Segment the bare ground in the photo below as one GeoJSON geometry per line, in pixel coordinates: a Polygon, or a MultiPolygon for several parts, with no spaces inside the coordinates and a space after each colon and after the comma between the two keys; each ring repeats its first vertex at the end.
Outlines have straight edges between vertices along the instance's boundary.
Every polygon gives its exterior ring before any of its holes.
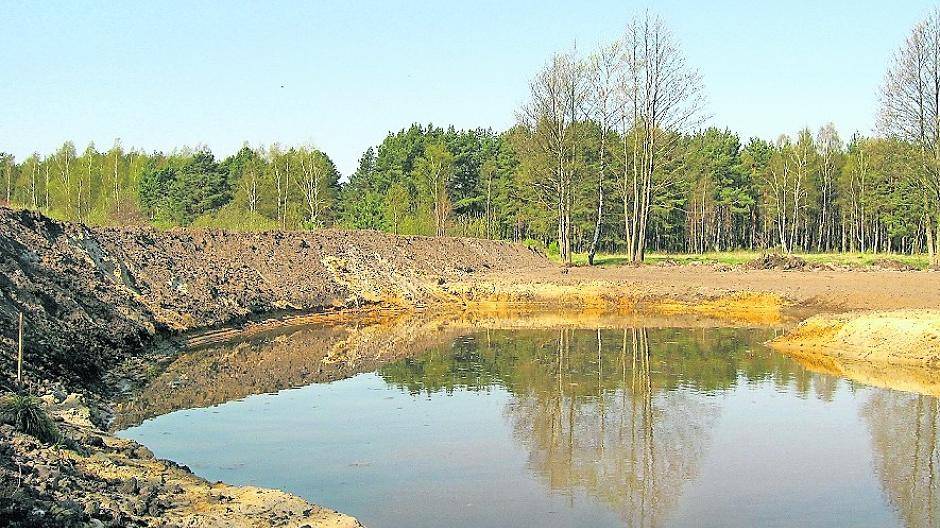
{"type": "MultiPolygon", "coordinates": [[[[121,383],[150,364],[146,351],[162,341],[184,342],[184,332],[242,323],[267,314],[297,314],[379,307],[412,308],[429,306],[443,314],[456,313],[474,325],[512,325],[519,309],[574,309],[578,316],[564,321],[543,311],[528,315],[529,324],[608,324],[610,317],[624,318],[641,310],[733,324],[780,325],[812,313],[867,312],[816,317],[789,335],[789,349],[807,361],[817,353],[847,361],[877,341],[888,361],[919,354],[916,362],[938,366],[936,348],[940,302],[940,274],[933,272],[750,269],[719,266],[684,266],[563,269],[523,246],[482,240],[393,236],[374,232],[345,232],[233,234],[210,231],[158,231],[150,229],[96,229],[53,221],[38,214],[0,209],[0,389],[14,387],[15,319],[20,311],[27,319],[27,385],[38,394],[78,391],[91,400],[87,424],[70,425],[81,438],[98,437],[87,456],[66,454],[65,467],[80,469],[68,477],[83,486],[85,504],[122,496],[115,490],[134,479],[150,482],[160,475],[151,503],[116,504],[106,516],[116,522],[127,518],[144,527],[159,524],[149,511],[152,502],[164,518],[195,527],[202,517],[218,524],[245,526],[296,526],[306,522],[350,524],[355,521],[276,491],[209,484],[167,461],[157,461],[101,431],[102,419],[95,409],[109,406],[121,383]],[[180,479],[180,488],[197,490],[179,502],[165,495],[178,489],[166,479],[180,479]]],[[[383,359],[382,344],[395,338],[404,343],[421,333],[395,335],[358,333],[343,334],[344,349],[361,351],[299,380],[293,370],[276,380],[253,379],[250,372],[229,372],[241,382],[275,390],[278,386],[341,377],[383,359]]],[[[38,501],[57,501],[46,458],[54,456],[62,468],[62,453],[50,454],[5,427],[0,433],[0,476],[11,477],[14,467],[38,501]]],[[[209,403],[244,390],[244,386],[217,386],[202,396],[209,403]]],[[[876,377],[867,370],[816,360],[815,364],[876,377]]],[[[122,410],[130,423],[143,417],[130,401],[122,410]]],[[[216,357],[193,357],[215,367],[216,357]]],[[[258,362],[284,359],[258,355],[258,362]]],[[[307,366],[310,358],[295,358],[298,365],[307,366]]],[[[179,394],[201,394],[201,386],[179,394]]],[[[78,511],[86,520],[97,514],[78,511]]],[[[255,354],[249,347],[238,353],[255,354]]]]}
{"type": "Polygon", "coordinates": [[[831,312],[863,310],[927,309],[940,307],[940,273],[931,271],[808,271],[756,270],[710,266],[691,266],[641,267],[625,266],[616,268],[526,269],[521,267],[508,272],[498,271],[484,274],[455,287],[464,289],[469,296],[484,298],[489,295],[507,301],[545,300],[570,298],[574,302],[594,300],[598,302],[621,300],[628,303],[653,303],[663,301],[693,304],[735,297],[750,299],[750,306],[761,307],[778,299],[780,306],[831,312]]]}

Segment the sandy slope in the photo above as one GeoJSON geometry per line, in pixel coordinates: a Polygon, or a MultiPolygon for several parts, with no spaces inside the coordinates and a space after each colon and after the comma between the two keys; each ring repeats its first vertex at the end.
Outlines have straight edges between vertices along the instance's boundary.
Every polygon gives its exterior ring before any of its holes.
{"type": "Polygon", "coordinates": [[[940,310],[896,310],[881,312],[860,312],[841,314],[822,314],[809,318],[792,331],[771,342],[771,346],[779,350],[800,355],[817,354],[842,359],[899,365],[927,366],[933,369],[940,368],[940,310]]]}

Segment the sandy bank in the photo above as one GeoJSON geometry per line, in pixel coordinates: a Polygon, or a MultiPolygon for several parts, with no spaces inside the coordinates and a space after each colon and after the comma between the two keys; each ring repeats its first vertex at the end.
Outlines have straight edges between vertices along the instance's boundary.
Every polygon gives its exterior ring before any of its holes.
{"type": "Polygon", "coordinates": [[[824,270],[787,271],[776,269],[757,269],[731,268],[706,265],[684,266],[628,266],[597,268],[578,267],[567,270],[525,269],[521,267],[508,272],[500,270],[477,274],[472,281],[463,281],[451,286],[452,290],[461,289],[480,299],[490,296],[507,301],[520,301],[559,298],[588,303],[619,299],[639,304],[671,300],[691,306],[717,300],[739,298],[736,307],[764,308],[776,306],[798,307],[827,312],[843,312],[855,310],[940,309],[940,272],[930,271],[841,270],[834,271],[824,270]]]}
{"type": "Polygon", "coordinates": [[[821,314],[808,319],[786,334],[769,343],[775,349],[800,355],[811,353],[842,359],[899,365],[925,366],[932,368],[940,368],[940,310],[897,310],[881,312],[859,312],[843,314],[821,314]]]}

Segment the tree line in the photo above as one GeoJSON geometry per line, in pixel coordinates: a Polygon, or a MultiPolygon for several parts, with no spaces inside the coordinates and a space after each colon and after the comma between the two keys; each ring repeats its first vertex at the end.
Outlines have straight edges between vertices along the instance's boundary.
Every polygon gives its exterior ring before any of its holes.
{"type": "Polygon", "coordinates": [[[571,263],[572,253],[623,252],[639,263],[648,251],[692,252],[774,248],[781,251],[855,251],[929,253],[936,264],[940,239],[940,18],[936,10],[915,27],[890,64],[882,92],[877,135],[841,138],[832,124],[783,134],[773,140],[740,137],[730,130],[704,126],[704,95],[699,73],[686,62],[677,39],[659,18],[645,14],[630,23],[621,37],[584,56],[575,49],[553,55],[531,80],[528,100],[519,108],[515,125],[502,132],[416,124],[394,133],[363,153],[356,171],[343,181],[329,155],[313,147],[247,146],[219,161],[205,146],[164,153],[125,149],[118,141],[105,152],[90,144],[80,154],[70,141],[48,156],[36,153],[22,160],[0,153],[1,200],[13,205],[41,210],[57,218],[107,225],[143,224],[241,229],[316,229],[329,226],[375,229],[404,234],[447,235],[538,241],[571,263]]]}

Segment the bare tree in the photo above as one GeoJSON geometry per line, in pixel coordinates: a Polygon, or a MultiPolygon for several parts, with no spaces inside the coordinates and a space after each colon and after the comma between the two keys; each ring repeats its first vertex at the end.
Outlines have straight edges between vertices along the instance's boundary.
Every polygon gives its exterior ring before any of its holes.
{"type": "Polygon", "coordinates": [[[528,129],[532,136],[535,151],[545,158],[544,173],[535,183],[542,186],[549,187],[554,196],[557,220],[557,236],[560,255],[565,264],[571,264],[571,219],[575,172],[574,163],[577,153],[577,135],[571,128],[583,118],[587,92],[587,85],[584,64],[578,59],[576,49],[568,53],[556,54],[530,83],[530,97],[519,116],[522,125],[528,129]]]}
{"type": "Polygon", "coordinates": [[[881,92],[881,113],[879,117],[879,128],[883,133],[917,144],[921,153],[921,177],[924,193],[924,224],[928,251],[932,264],[940,266],[940,245],[935,234],[935,228],[940,228],[940,9],[935,8],[926,18],[914,26],[910,34],[895,55],[886,75],[881,92]]]}
{"type": "Polygon", "coordinates": [[[629,23],[623,38],[622,47],[624,65],[621,83],[623,103],[620,117],[623,141],[624,167],[621,189],[624,208],[624,217],[628,254],[633,262],[641,262],[645,257],[647,230],[656,185],[654,178],[661,163],[677,146],[679,134],[701,124],[704,99],[701,78],[697,70],[688,65],[676,39],[659,17],[648,14],[629,23]]]}
{"type": "Polygon", "coordinates": [[[616,123],[617,117],[621,112],[623,103],[617,92],[622,66],[622,56],[621,43],[617,41],[602,47],[589,59],[588,70],[589,88],[588,99],[590,108],[589,115],[597,124],[599,136],[599,160],[597,172],[597,210],[593,235],[588,253],[588,264],[593,265],[599,242],[604,212],[605,188],[607,181],[608,160],[607,155],[607,140],[616,123]]]}

